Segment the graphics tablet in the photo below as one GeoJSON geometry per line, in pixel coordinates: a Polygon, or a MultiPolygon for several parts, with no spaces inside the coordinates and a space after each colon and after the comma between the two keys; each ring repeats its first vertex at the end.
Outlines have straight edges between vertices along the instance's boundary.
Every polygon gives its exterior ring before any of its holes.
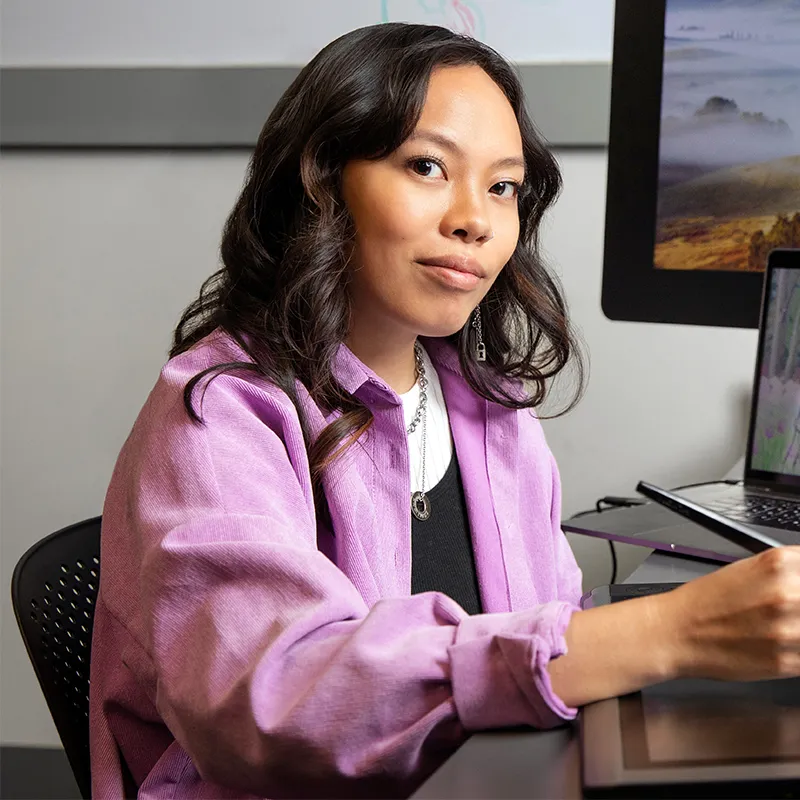
{"type": "MultiPolygon", "coordinates": [[[[580,739],[583,786],[586,797],[762,797],[800,798],[800,678],[757,682],[730,682],[693,679],[669,681],[623,697],[596,702],[584,708],[580,717],[580,739]]],[[[599,605],[618,598],[602,586],[586,605],[599,605]]],[[[641,596],[635,592],[620,598],[641,596]]]]}

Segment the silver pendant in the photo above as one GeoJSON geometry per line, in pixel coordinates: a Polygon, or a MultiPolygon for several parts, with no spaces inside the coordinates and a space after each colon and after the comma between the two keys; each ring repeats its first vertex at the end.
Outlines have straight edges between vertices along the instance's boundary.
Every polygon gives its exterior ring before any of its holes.
{"type": "Polygon", "coordinates": [[[412,494],[411,503],[411,510],[415,517],[421,521],[425,521],[430,518],[431,510],[430,501],[425,493],[417,491],[412,494]]]}
{"type": "Polygon", "coordinates": [[[476,349],[476,355],[477,361],[482,362],[486,362],[486,348],[484,342],[478,342],[476,349]]]}

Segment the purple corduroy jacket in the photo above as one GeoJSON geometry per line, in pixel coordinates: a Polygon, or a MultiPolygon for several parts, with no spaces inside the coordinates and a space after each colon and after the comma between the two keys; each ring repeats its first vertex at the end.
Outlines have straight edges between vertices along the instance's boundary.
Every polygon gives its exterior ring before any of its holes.
{"type": "MultiPolygon", "coordinates": [[[[552,691],[546,666],[565,651],[564,631],[581,597],[581,574],[560,527],[560,480],[538,420],[530,411],[512,411],[476,396],[462,377],[455,351],[442,340],[425,340],[445,395],[468,508],[483,614],[469,617],[451,598],[435,592],[411,595],[411,529],[408,451],[401,401],[395,392],[342,345],[333,368],[342,385],[368,405],[375,417],[372,429],[330,467],[323,483],[329,511],[324,524],[317,520],[307,457],[297,411],[285,393],[254,374],[225,374],[208,383],[202,402],[203,425],[191,421],[182,403],[185,383],[203,368],[244,357],[230,338],[218,331],[166,365],[119,456],[103,510],[100,589],[93,632],[90,708],[93,797],[117,800],[124,796],[123,769],[127,770],[144,798],[407,796],[474,730],[521,724],[546,729],[576,716],[552,691]]],[[[300,403],[313,436],[330,422],[300,386],[300,403]]]]}

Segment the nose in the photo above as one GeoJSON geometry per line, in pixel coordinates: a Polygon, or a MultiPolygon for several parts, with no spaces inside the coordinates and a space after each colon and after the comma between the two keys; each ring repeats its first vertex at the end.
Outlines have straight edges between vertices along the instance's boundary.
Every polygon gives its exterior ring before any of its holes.
{"type": "Polygon", "coordinates": [[[484,243],[491,240],[494,235],[492,229],[490,214],[485,193],[475,187],[463,186],[459,188],[454,187],[451,197],[451,201],[442,222],[442,233],[449,238],[456,238],[466,243],[484,243]]]}

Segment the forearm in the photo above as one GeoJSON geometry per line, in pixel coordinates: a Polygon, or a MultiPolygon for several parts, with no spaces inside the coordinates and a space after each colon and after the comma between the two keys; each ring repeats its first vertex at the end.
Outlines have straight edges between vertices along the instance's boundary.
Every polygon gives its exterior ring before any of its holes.
{"type": "Polygon", "coordinates": [[[253,515],[222,516],[191,522],[191,537],[184,528],[169,532],[145,562],[143,592],[151,623],[150,652],[158,678],[159,712],[206,779],[262,796],[282,794],[288,786],[302,786],[308,794],[367,792],[377,795],[403,790],[406,794],[465,738],[466,730],[523,724],[546,728],[575,715],[539,687],[551,656],[563,652],[563,633],[574,607],[557,601],[519,612],[468,616],[450,598],[434,593],[387,599],[368,608],[349,580],[326,557],[310,549],[269,543],[261,532],[270,528],[253,515]]]}
{"type": "Polygon", "coordinates": [[[566,632],[567,653],[551,661],[548,667],[553,691],[568,706],[581,706],[595,701],[636,691],[647,685],[678,677],[678,638],[674,613],[670,613],[666,595],[656,595],[574,613],[566,632]]]}

